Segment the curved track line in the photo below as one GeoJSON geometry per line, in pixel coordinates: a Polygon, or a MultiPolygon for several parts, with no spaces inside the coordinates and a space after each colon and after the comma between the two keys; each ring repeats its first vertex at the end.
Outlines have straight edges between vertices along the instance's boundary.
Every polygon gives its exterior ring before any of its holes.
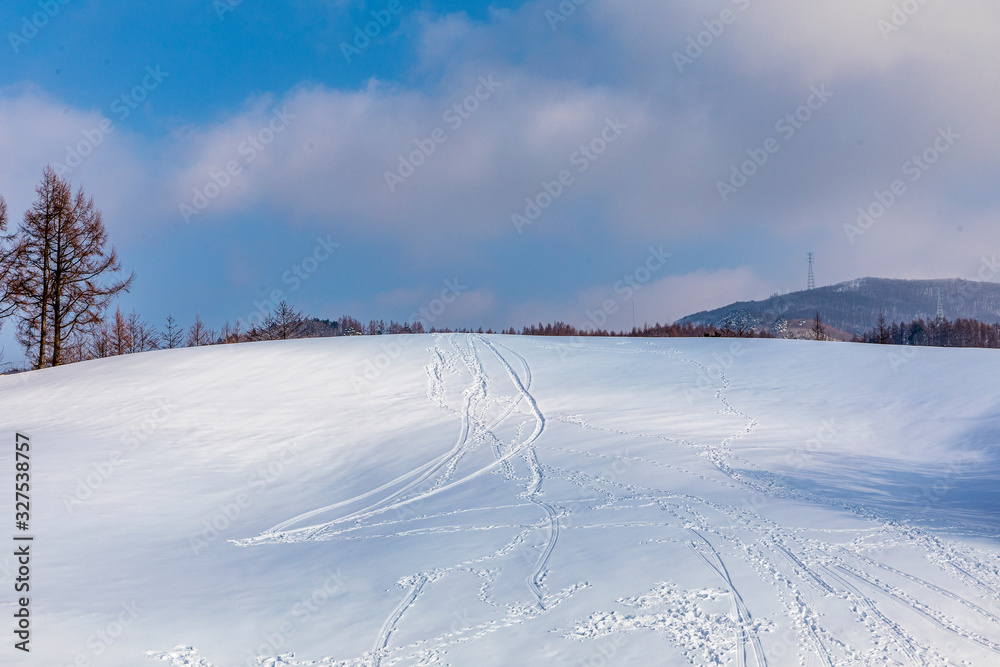
{"type": "Polygon", "coordinates": [[[923,660],[917,661],[917,650],[910,638],[904,635],[897,625],[885,616],[877,607],[874,601],[860,591],[843,577],[835,573],[829,568],[824,567],[828,574],[840,583],[842,587],[857,599],[868,609],[872,616],[882,624],[890,636],[912,664],[924,664],[923,660]]]}
{"type": "MultiPolygon", "coordinates": [[[[546,423],[544,417],[538,408],[534,398],[526,390],[518,377],[509,364],[492,345],[488,340],[480,339],[486,347],[490,349],[505,369],[518,392],[528,405],[536,421],[535,429],[524,441],[490,464],[470,473],[463,477],[424,493],[412,497],[403,501],[384,507],[372,512],[365,512],[349,518],[364,518],[429,498],[451,489],[495,470],[533,444],[543,431],[546,423]]],[[[342,518],[331,522],[325,525],[333,525],[344,522],[348,518],[342,518]]]]}
{"type": "MultiPolygon", "coordinates": [[[[269,537],[286,531],[289,527],[313,517],[358,501],[378,493],[414,475],[419,476],[388,496],[369,506],[353,513],[337,519],[336,524],[365,516],[369,516],[371,512],[388,503],[423,483],[458,455],[467,443],[469,432],[469,412],[471,401],[471,394],[467,394],[464,401],[462,413],[462,424],[459,437],[452,449],[444,455],[377,488],[349,499],[326,507],[313,510],[292,518],[264,532],[260,537],[269,537]]],[[[320,530],[330,525],[329,523],[315,528],[320,530]]]]}
{"type": "Polygon", "coordinates": [[[525,380],[523,384],[514,370],[492,343],[484,338],[476,336],[477,340],[491,351],[505,368],[520,394],[527,399],[536,417],[536,430],[525,442],[520,449],[527,449],[526,458],[533,474],[534,482],[528,493],[528,500],[545,511],[548,519],[548,533],[545,545],[526,581],[529,588],[536,598],[540,609],[545,610],[544,594],[541,588],[541,579],[546,569],[559,537],[560,529],[558,514],[551,505],[537,498],[541,491],[544,480],[544,474],[535,450],[533,444],[544,428],[544,419],[534,399],[528,392],[526,386],[530,386],[531,380],[530,367],[524,357],[505,346],[501,346],[519,359],[525,370],[525,380]]]}
{"type": "Polygon", "coordinates": [[[737,647],[737,656],[741,666],[746,664],[745,647],[747,643],[751,644],[758,667],[766,667],[767,660],[757,633],[747,625],[752,619],[752,615],[732,581],[731,577],[719,553],[709,541],[697,531],[689,528],[689,531],[699,538],[707,547],[718,565],[712,564],[694,543],[688,543],[690,547],[708,567],[714,571],[728,589],[731,595],[737,621],[739,625],[739,633],[737,647]]]}
{"type": "Polygon", "coordinates": [[[390,637],[404,613],[416,600],[428,580],[427,576],[421,574],[408,594],[384,623],[373,646],[370,667],[379,667],[390,637]]]}

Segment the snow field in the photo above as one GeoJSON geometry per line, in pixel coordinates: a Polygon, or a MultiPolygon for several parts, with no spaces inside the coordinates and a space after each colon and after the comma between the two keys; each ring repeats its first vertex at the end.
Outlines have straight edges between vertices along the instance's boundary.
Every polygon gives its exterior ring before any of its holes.
{"type": "MultiPolygon", "coordinates": [[[[308,340],[162,351],[0,378],[0,433],[28,432],[36,446],[33,493],[36,538],[33,651],[28,658],[0,648],[4,665],[415,665],[991,665],[1000,661],[998,403],[992,350],[920,349],[901,366],[881,346],[735,339],[575,340],[473,335],[308,340]],[[390,341],[403,350],[361,387],[353,382],[390,341]],[[123,625],[123,604],[138,611],[123,625]]],[[[10,604],[9,564],[0,561],[5,604],[10,604]]],[[[0,449],[0,466],[10,468],[13,446],[0,449]]]]}

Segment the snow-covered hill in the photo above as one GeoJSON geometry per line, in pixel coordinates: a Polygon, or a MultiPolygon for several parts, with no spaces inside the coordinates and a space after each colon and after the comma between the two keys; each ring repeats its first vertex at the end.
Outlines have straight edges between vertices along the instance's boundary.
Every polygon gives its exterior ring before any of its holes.
{"type": "MultiPolygon", "coordinates": [[[[693,339],[617,340],[456,335],[322,339],[161,351],[0,378],[0,451],[7,541],[15,536],[13,502],[15,433],[31,442],[31,654],[16,651],[10,629],[0,651],[3,665],[322,665],[414,666],[419,665],[1000,665],[1000,399],[996,351],[923,349],[775,340],[693,339]]],[[[11,546],[0,555],[2,600],[10,627],[17,567],[11,546]]]]}

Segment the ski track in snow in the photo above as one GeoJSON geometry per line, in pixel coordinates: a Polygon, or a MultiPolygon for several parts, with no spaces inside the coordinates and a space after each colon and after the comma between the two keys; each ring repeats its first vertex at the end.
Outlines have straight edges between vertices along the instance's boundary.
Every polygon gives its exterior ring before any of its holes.
{"type": "MultiPolygon", "coordinates": [[[[539,612],[517,611],[504,622],[478,630],[484,634],[509,626],[521,618],[545,611],[548,605],[556,605],[573,592],[568,590],[547,596],[542,581],[559,536],[559,511],[541,498],[545,477],[534,444],[544,431],[545,419],[530,391],[531,368],[523,356],[479,336],[471,335],[466,337],[438,336],[427,371],[429,381],[428,398],[450,413],[456,413],[447,403],[447,373],[462,369],[469,377],[459,412],[460,433],[456,443],[449,452],[375,489],[345,500],[298,515],[267,530],[258,537],[234,542],[240,546],[279,542],[297,542],[337,538],[362,527],[397,525],[406,521],[371,522],[377,515],[425,500],[498,469],[509,479],[516,481],[511,462],[517,457],[524,459],[530,474],[521,497],[544,512],[544,518],[536,525],[488,525],[481,529],[513,527],[523,529],[515,539],[484,559],[495,559],[505,556],[531,533],[544,526],[545,539],[537,559],[525,579],[539,612]],[[455,479],[464,456],[483,441],[490,441],[495,461],[455,479]],[[480,353],[485,351],[499,364],[515,392],[513,396],[491,396],[497,389],[483,368],[480,353]],[[523,420],[526,414],[514,412],[523,404],[535,425],[530,434],[520,439],[522,429],[518,427],[514,440],[506,442],[496,436],[495,430],[510,419],[523,420]],[[379,495],[395,487],[400,487],[360,509],[321,524],[294,528],[310,520],[379,495]],[[521,368],[519,375],[503,353],[515,359],[521,368]],[[488,416],[498,405],[502,408],[496,416],[488,416]]],[[[391,664],[399,660],[388,647],[394,631],[428,584],[453,572],[467,571],[471,563],[463,562],[445,570],[432,573],[417,573],[408,593],[383,625],[364,664],[374,667],[391,664]]],[[[439,527],[431,529],[396,532],[394,536],[469,529],[463,526],[439,527]]],[[[420,515],[420,519],[446,516],[457,512],[420,515]]]]}
{"type": "Polygon", "coordinates": [[[737,636],[736,647],[738,666],[745,667],[746,663],[746,648],[747,642],[751,645],[757,667],[766,667],[767,663],[759,638],[754,630],[749,625],[752,621],[752,617],[743,600],[733,583],[729,573],[719,553],[706,538],[692,528],[690,532],[696,536],[701,543],[693,541],[687,543],[689,547],[709,569],[715,573],[725,586],[729,593],[732,607],[732,616],[737,620],[737,636]],[[716,562],[711,562],[702,551],[703,543],[716,562]]]}
{"type": "MultiPolygon", "coordinates": [[[[549,628],[582,642],[649,629],[681,650],[691,664],[772,665],[769,656],[795,655],[794,664],[853,665],[954,665],[926,639],[926,627],[978,648],[1000,663],[1000,576],[990,554],[965,543],[951,542],[864,504],[821,497],[783,486],[776,476],[733,452],[733,444],[755,431],[759,422],[733,404],[727,395],[731,384],[725,372],[655,343],[612,349],[619,354],[645,354],[664,362],[664,373],[688,365],[717,381],[710,393],[722,415],[732,416],[744,424],[719,442],[695,442],[662,434],[603,426],[581,415],[552,414],[551,421],[605,436],[656,442],[698,454],[706,467],[544,444],[547,419],[531,392],[533,371],[524,356],[487,337],[472,335],[437,335],[427,368],[429,400],[459,421],[459,434],[449,450],[374,489],[292,517],[254,537],[232,542],[239,546],[350,539],[370,540],[472,530],[517,530],[516,535],[491,552],[428,572],[414,572],[399,581],[404,596],[376,633],[369,653],[349,659],[296,662],[293,655],[260,658],[260,665],[291,665],[388,667],[398,664],[446,664],[448,648],[470,643],[512,626],[537,622],[587,586],[586,572],[576,585],[549,592],[545,583],[563,531],[650,529],[645,545],[679,544],[720,583],[717,591],[684,591],[667,582],[644,597],[618,600],[620,611],[598,610],[572,628],[549,628]],[[661,469],[672,475],[710,483],[713,488],[845,511],[867,525],[841,531],[855,541],[837,541],[841,532],[790,528],[765,518],[752,507],[724,503],[635,482],[627,475],[596,475],[584,470],[587,461],[624,462],[637,469],[661,469]],[[476,574],[482,581],[476,597],[496,612],[493,618],[405,644],[393,640],[411,608],[437,583],[459,572],[476,574]],[[501,476],[522,502],[420,514],[420,504],[487,475],[501,476]],[[879,560],[866,537],[924,553],[939,582],[949,580],[975,594],[962,595],[879,560]],[[528,595],[523,604],[498,604],[491,593],[499,572],[519,566],[510,557],[518,548],[537,552],[524,574],[528,595]],[[786,610],[784,639],[778,640],[775,621],[754,617],[754,602],[739,591],[748,583],[764,584],[786,610]],[[526,523],[483,523],[476,520],[492,511],[538,509],[538,521],[526,523]],[[663,520],[620,521],[614,516],[620,509],[657,508],[663,520]],[[830,609],[848,610],[856,622],[849,634],[825,620],[830,609]],[[555,481],[580,491],[578,496],[555,499],[545,485],[555,481]],[[945,601],[977,618],[974,628],[943,609],[945,601]],[[720,600],[729,600],[728,617],[706,609],[720,600]],[[607,520],[576,519],[580,507],[607,520]],[[387,512],[412,509],[408,518],[388,518],[387,512]],[[493,455],[488,462],[476,455],[483,445],[493,455]],[[545,463],[545,454],[557,456],[558,462],[545,463]]],[[[182,646],[149,656],[178,666],[213,667],[192,648],[182,646]]],[[[608,353],[611,348],[582,345],[576,351],[608,353]]]]}

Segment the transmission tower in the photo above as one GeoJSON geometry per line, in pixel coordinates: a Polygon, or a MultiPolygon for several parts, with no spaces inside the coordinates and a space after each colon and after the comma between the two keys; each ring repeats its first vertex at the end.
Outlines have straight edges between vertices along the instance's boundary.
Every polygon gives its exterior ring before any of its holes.
{"type": "Polygon", "coordinates": [[[807,289],[812,291],[815,287],[815,284],[813,267],[814,263],[814,254],[810,251],[808,254],[808,278],[807,289]]]}
{"type": "Polygon", "coordinates": [[[936,321],[939,323],[944,320],[944,313],[943,309],[941,291],[938,287],[937,294],[937,306],[936,321]]]}

